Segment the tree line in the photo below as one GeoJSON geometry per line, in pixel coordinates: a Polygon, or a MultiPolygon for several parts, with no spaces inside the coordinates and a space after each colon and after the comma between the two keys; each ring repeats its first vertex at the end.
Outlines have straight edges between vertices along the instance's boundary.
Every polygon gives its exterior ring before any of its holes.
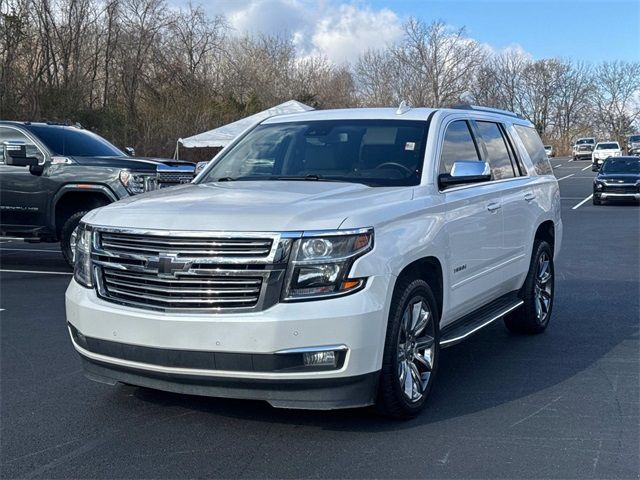
{"type": "Polygon", "coordinates": [[[440,21],[430,23],[410,18],[404,25],[404,36],[396,43],[379,50],[367,51],[351,64],[334,64],[322,55],[300,55],[290,37],[236,34],[223,16],[209,16],[201,6],[190,5],[182,9],[170,8],[165,0],[0,0],[0,119],[76,121],[122,146],[133,146],[143,155],[172,156],[177,139],[208,130],[293,98],[316,108],[368,106],[396,106],[404,99],[414,106],[448,106],[461,103],[475,103],[515,111],[532,122],[546,141],[565,151],[573,139],[586,134],[620,140],[634,131],[640,118],[640,63],[616,61],[591,64],[558,58],[535,60],[516,48],[495,53],[466,36],[464,29],[455,30],[440,21]]]}

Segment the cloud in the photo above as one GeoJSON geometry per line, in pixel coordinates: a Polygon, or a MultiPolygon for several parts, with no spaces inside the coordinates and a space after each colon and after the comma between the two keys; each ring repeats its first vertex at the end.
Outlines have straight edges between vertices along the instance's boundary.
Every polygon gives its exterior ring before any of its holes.
{"type": "MultiPolygon", "coordinates": [[[[402,19],[393,11],[387,8],[375,9],[362,2],[347,2],[339,0],[254,0],[238,1],[234,0],[205,3],[205,7],[211,14],[224,14],[236,35],[257,34],[279,35],[291,38],[298,50],[299,56],[322,54],[327,56],[331,61],[340,64],[357,59],[359,55],[368,49],[382,48],[400,38],[402,33],[402,19]]],[[[182,4],[186,0],[174,0],[173,3],[182,4]]]]}

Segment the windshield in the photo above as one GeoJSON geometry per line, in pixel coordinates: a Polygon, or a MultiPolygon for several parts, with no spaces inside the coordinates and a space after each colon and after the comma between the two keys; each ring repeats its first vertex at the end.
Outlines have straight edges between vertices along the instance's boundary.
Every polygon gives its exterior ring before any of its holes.
{"type": "Polygon", "coordinates": [[[604,143],[602,144],[598,144],[596,148],[599,149],[619,149],[619,145],[616,143],[604,143]]]}
{"type": "Polygon", "coordinates": [[[580,139],[575,143],[578,145],[589,144],[593,144],[595,143],[594,139],[580,139]]]}
{"type": "Polygon", "coordinates": [[[640,142],[640,135],[629,136],[629,142],[640,142]]]}
{"type": "Polygon", "coordinates": [[[73,156],[126,156],[126,154],[101,137],[89,131],[73,127],[68,127],[48,125],[31,125],[29,128],[48,148],[53,153],[58,155],[73,156]]]}
{"type": "Polygon", "coordinates": [[[633,174],[640,174],[640,158],[610,158],[605,161],[602,167],[602,172],[608,174],[616,173],[633,174]]]}
{"type": "Polygon", "coordinates": [[[270,124],[258,126],[220,158],[206,175],[202,182],[224,181],[283,180],[339,181],[365,184],[371,186],[406,186],[419,184],[427,133],[427,123],[418,121],[382,120],[331,120],[270,124]]]}
{"type": "Polygon", "coordinates": [[[550,145],[544,145],[544,148],[546,149],[550,149],[553,147],[550,145]]]}

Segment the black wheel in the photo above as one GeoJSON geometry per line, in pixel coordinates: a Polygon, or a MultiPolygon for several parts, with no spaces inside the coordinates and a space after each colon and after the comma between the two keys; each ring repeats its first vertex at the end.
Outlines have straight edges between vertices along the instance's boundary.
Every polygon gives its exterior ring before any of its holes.
{"type": "Polygon", "coordinates": [[[415,278],[400,279],[394,293],[389,316],[378,396],[377,407],[381,413],[396,418],[411,418],[417,415],[424,407],[436,374],[439,354],[439,316],[436,301],[431,289],[424,280],[415,278]]]}
{"type": "Polygon", "coordinates": [[[60,237],[61,250],[64,258],[70,267],[73,268],[75,259],[75,248],[77,241],[77,228],[81,218],[89,212],[87,211],[81,211],[75,213],[66,220],[62,227],[60,237]]]}
{"type": "Polygon", "coordinates": [[[510,331],[518,333],[536,334],[541,333],[546,329],[552,312],[554,292],[554,272],[553,253],[550,245],[546,241],[537,240],[534,245],[533,253],[528,274],[521,290],[520,295],[524,303],[521,307],[506,315],[504,319],[505,325],[510,331]]]}
{"type": "Polygon", "coordinates": [[[601,199],[594,194],[592,198],[592,201],[593,205],[601,205],[601,199]]]}

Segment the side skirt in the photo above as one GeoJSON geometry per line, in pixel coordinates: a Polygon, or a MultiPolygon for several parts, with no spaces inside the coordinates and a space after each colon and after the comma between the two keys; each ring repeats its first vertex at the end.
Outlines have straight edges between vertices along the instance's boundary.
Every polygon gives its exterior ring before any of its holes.
{"type": "Polygon", "coordinates": [[[440,347],[446,347],[454,345],[462,341],[474,333],[501,318],[506,314],[521,306],[525,302],[517,296],[519,292],[515,291],[507,294],[464,316],[443,328],[441,332],[440,347]]]}

